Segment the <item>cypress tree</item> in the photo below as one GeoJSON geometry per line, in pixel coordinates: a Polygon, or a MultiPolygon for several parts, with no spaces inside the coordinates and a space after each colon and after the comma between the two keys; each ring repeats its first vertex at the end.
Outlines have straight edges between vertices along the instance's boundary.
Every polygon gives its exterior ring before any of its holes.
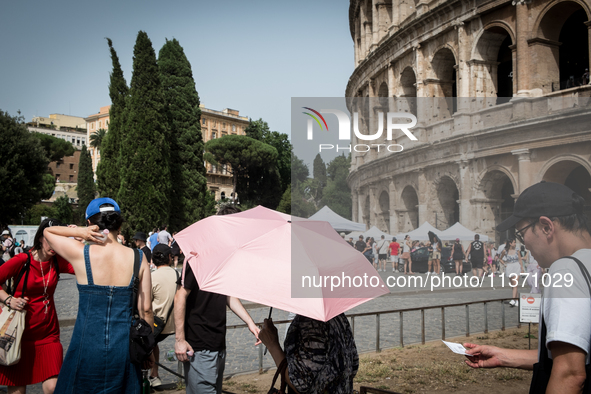
{"type": "Polygon", "coordinates": [[[116,197],[120,187],[119,163],[123,130],[125,122],[124,115],[126,103],[129,93],[129,89],[124,78],[117,54],[112,45],[111,39],[107,38],[112,60],[113,70],[110,76],[109,93],[111,103],[108,133],[105,136],[101,144],[101,159],[97,167],[97,186],[101,196],[116,197]]]}
{"type": "Polygon", "coordinates": [[[95,190],[94,175],[92,169],[92,161],[90,153],[84,144],[82,147],[79,164],[78,174],[77,193],[79,201],[78,202],[79,209],[85,210],[88,205],[95,197],[95,190]]]}
{"type": "Polygon", "coordinates": [[[170,165],[172,182],[170,224],[172,229],[179,230],[201,219],[214,213],[215,202],[212,196],[208,191],[203,160],[204,143],[202,139],[200,100],[195,87],[191,66],[184,53],[183,49],[177,40],[166,41],[159,53],[158,63],[164,96],[167,120],[170,131],[170,144],[171,150],[170,165]]]}
{"type": "Polygon", "coordinates": [[[118,195],[118,200],[130,230],[146,229],[169,222],[170,196],[171,185],[169,163],[170,159],[169,144],[170,135],[164,114],[164,99],[155,52],[150,40],[145,32],[139,31],[134,49],[133,73],[130,86],[130,96],[126,106],[125,123],[126,132],[122,135],[121,146],[120,173],[121,184],[118,195]]]}

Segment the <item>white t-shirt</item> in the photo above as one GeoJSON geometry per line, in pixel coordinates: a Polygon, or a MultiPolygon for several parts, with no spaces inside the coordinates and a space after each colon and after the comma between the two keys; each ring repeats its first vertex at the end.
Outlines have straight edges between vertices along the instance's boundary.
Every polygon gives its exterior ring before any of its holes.
{"type": "Polygon", "coordinates": [[[403,241],[403,253],[410,252],[410,245],[409,247],[406,241],[403,241]]]}
{"type": "MultiPolygon", "coordinates": [[[[586,364],[590,363],[591,335],[591,300],[588,287],[576,262],[572,259],[564,258],[558,260],[551,265],[548,272],[551,279],[550,286],[544,288],[541,307],[547,329],[546,346],[551,342],[556,341],[564,342],[579,347],[587,353],[586,364]],[[573,278],[572,286],[566,287],[568,283],[564,279],[566,274],[571,274],[573,278]],[[559,280],[561,275],[563,279],[559,280]]],[[[591,274],[591,249],[580,249],[572,255],[579,259],[591,274]]],[[[549,357],[552,358],[550,350],[548,350],[549,357]]],[[[538,351],[542,348],[540,343],[538,351]]]]}
{"type": "Polygon", "coordinates": [[[378,240],[378,248],[379,254],[387,254],[388,252],[389,244],[387,240],[383,239],[382,238],[379,242],[378,240]]]}

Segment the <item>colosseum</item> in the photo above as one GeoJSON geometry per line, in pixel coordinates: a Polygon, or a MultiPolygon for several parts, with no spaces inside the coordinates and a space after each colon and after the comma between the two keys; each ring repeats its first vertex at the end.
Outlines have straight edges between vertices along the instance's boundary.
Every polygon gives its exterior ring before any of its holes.
{"type": "MultiPolygon", "coordinates": [[[[443,230],[458,221],[470,229],[487,235],[498,242],[510,235],[496,233],[495,226],[512,213],[516,197],[529,185],[544,180],[566,184],[584,197],[591,207],[591,88],[588,71],[589,65],[591,0],[475,0],[351,0],[349,12],[350,31],[353,39],[355,68],[346,88],[346,97],[360,99],[369,110],[360,115],[366,134],[385,112],[412,112],[419,120],[413,131],[418,140],[413,142],[403,134],[394,136],[396,143],[405,147],[402,152],[392,153],[373,147],[366,152],[353,152],[349,181],[353,202],[353,219],[395,235],[415,228],[426,221],[443,230]]],[[[352,144],[360,141],[354,137],[352,144]]]]}

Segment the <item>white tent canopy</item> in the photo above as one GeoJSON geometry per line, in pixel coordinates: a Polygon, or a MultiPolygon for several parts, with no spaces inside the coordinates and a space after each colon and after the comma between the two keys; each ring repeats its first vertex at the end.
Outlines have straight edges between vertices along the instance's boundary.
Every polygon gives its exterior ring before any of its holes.
{"type": "Polygon", "coordinates": [[[397,240],[403,240],[406,235],[410,235],[410,239],[414,241],[415,240],[424,241],[429,240],[428,234],[429,230],[437,235],[443,240],[442,233],[442,231],[438,230],[429,223],[425,222],[420,226],[414,230],[396,235],[397,240]]]}
{"type": "MultiPolygon", "coordinates": [[[[454,240],[458,238],[462,241],[470,241],[474,240],[474,235],[478,234],[468,229],[458,222],[444,231],[439,235],[442,240],[454,240]]],[[[480,241],[484,242],[488,242],[488,236],[479,233],[480,241]]]]}
{"type": "Polygon", "coordinates": [[[372,237],[377,241],[381,240],[380,239],[383,234],[386,240],[391,240],[393,236],[386,233],[380,230],[375,226],[372,227],[372,228],[364,232],[357,231],[355,232],[350,233],[347,237],[351,237],[356,241],[359,237],[361,234],[364,238],[368,237],[372,237]]]}
{"type": "Polygon", "coordinates": [[[309,220],[324,221],[328,222],[337,232],[348,231],[365,231],[366,227],[365,224],[357,223],[342,217],[331,210],[328,206],[325,206],[309,218],[309,220]]]}

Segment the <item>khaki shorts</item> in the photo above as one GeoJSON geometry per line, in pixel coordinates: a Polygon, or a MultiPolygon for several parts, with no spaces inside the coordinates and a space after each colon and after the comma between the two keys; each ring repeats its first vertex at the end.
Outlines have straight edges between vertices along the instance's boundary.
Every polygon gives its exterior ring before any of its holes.
{"type": "Polygon", "coordinates": [[[435,259],[440,260],[441,258],[441,252],[437,251],[434,251],[432,254],[432,258],[435,259]]]}

